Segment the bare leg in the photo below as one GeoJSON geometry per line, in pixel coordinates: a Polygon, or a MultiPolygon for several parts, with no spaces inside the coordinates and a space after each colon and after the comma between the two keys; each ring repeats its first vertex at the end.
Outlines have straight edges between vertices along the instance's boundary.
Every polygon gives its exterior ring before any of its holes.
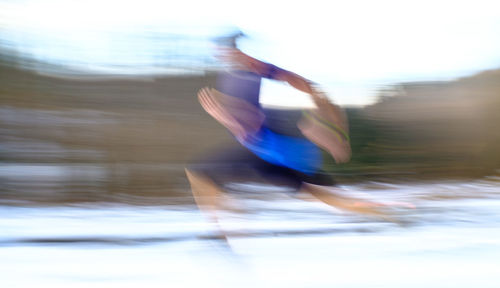
{"type": "Polygon", "coordinates": [[[195,201],[200,210],[211,220],[215,223],[219,223],[218,222],[217,212],[222,191],[212,180],[204,175],[185,169],[186,174],[191,186],[192,193],[195,201]]]}
{"type": "Polygon", "coordinates": [[[313,196],[315,200],[318,200],[326,204],[336,208],[362,214],[380,217],[386,220],[393,221],[388,215],[380,209],[386,205],[380,203],[370,202],[363,200],[338,194],[333,191],[323,186],[316,185],[305,183],[304,182],[302,187],[301,192],[306,192],[313,196]]]}
{"type": "Polygon", "coordinates": [[[228,246],[229,249],[231,249],[225,233],[220,226],[218,219],[217,213],[222,192],[218,185],[214,183],[211,179],[201,174],[185,169],[186,174],[191,186],[193,196],[199,208],[217,227],[220,233],[220,239],[224,241],[228,246]]]}

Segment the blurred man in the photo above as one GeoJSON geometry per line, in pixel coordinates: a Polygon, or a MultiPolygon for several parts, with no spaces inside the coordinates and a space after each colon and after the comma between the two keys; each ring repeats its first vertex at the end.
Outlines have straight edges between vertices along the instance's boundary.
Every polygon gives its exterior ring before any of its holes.
{"type": "Polygon", "coordinates": [[[234,181],[242,179],[253,170],[271,183],[278,185],[285,183],[300,192],[304,192],[325,203],[343,209],[370,214],[380,214],[375,205],[338,195],[331,189],[335,183],[330,175],[323,170],[326,154],[337,163],[349,162],[351,153],[347,119],[341,108],[331,103],[317,85],[294,73],[256,59],[237,49],[233,38],[229,44],[220,49],[222,59],[230,64],[231,70],[220,74],[217,83],[217,89],[204,88],[199,91],[198,96],[200,103],[209,114],[229,130],[244,148],[238,147],[225,149],[186,169],[187,177],[190,182],[193,194],[200,209],[208,214],[213,220],[217,222],[217,211],[220,207],[222,186],[217,179],[222,173],[234,181]],[[293,120],[296,132],[282,132],[276,124],[279,120],[260,106],[260,87],[262,78],[285,82],[294,88],[309,94],[317,108],[302,111],[298,118],[293,120]]]}

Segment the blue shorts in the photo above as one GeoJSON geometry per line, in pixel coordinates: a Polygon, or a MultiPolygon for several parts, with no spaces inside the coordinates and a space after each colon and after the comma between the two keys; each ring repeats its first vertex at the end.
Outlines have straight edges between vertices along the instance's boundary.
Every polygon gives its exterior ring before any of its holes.
{"type": "Polygon", "coordinates": [[[305,174],[311,175],[320,170],[323,165],[321,150],[314,144],[307,139],[275,133],[270,129],[263,127],[253,136],[242,144],[248,149],[260,158],[272,164],[289,168],[305,174]]]}
{"type": "Polygon", "coordinates": [[[331,175],[322,171],[307,174],[281,165],[277,165],[264,160],[249,150],[244,147],[236,145],[220,148],[210,153],[204,153],[203,157],[198,157],[195,161],[188,165],[188,169],[206,175],[219,185],[223,185],[230,182],[258,182],[290,188],[293,191],[299,191],[303,183],[327,186],[334,186],[335,182],[331,175]]]}

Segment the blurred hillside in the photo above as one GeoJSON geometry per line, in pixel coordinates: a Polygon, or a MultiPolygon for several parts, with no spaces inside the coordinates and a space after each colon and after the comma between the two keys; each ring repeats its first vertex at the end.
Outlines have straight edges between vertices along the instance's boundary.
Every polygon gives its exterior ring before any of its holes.
{"type": "Polygon", "coordinates": [[[500,70],[494,70],[448,82],[402,83],[380,92],[380,102],[359,111],[351,111],[350,115],[355,151],[352,162],[339,170],[361,173],[388,173],[413,175],[420,178],[445,177],[476,177],[495,174],[500,166],[500,130],[496,127],[500,122],[500,70]]]}
{"type": "Polygon", "coordinates": [[[184,196],[186,191],[186,181],[184,177],[184,164],[195,155],[220,143],[233,141],[229,134],[203,111],[196,98],[196,93],[199,88],[214,81],[214,76],[195,76],[119,77],[94,75],[57,77],[39,74],[29,69],[3,62],[0,68],[0,160],[3,164],[0,177],[2,198],[20,198],[35,199],[42,195],[53,201],[57,199],[64,201],[93,201],[119,195],[184,196]]]}

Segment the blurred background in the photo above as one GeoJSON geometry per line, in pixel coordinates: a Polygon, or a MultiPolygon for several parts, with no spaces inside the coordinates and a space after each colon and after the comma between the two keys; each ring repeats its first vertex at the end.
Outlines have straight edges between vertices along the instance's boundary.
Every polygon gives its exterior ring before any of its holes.
{"type": "MultiPolygon", "coordinates": [[[[186,185],[183,172],[185,162],[206,150],[231,140],[227,132],[202,110],[195,96],[198,88],[214,84],[216,70],[223,69],[213,56],[213,38],[240,29],[249,36],[240,42],[243,50],[261,59],[298,73],[321,84],[335,102],[346,108],[351,125],[353,160],[349,164],[330,167],[337,177],[358,181],[381,177],[390,182],[409,178],[476,177],[496,175],[500,161],[498,119],[500,100],[500,39],[500,13],[488,5],[440,3],[335,4],[331,7],[314,1],[304,10],[301,5],[292,5],[283,11],[278,4],[252,3],[242,12],[237,5],[221,1],[208,4],[190,0],[179,3],[147,1],[99,1],[80,3],[44,0],[40,1],[2,1],[0,11],[0,116],[1,122],[0,171],[2,202],[18,199],[49,202],[114,200],[118,197],[133,195],[157,197],[186,195],[186,185]]],[[[300,99],[288,99],[286,94],[263,98],[263,103],[301,107],[300,99]]]]}
{"type": "MultiPolygon", "coordinates": [[[[247,255],[245,266],[228,274],[235,275],[250,270],[259,275],[257,282],[276,286],[281,270],[267,270],[274,263],[285,265],[287,257],[271,251],[297,251],[295,247],[350,245],[344,235],[351,235],[362,251],[372,251],[373,236],[362,234],[384,225],[380,246],[396,242],[402,245],[373,254],[329,254],[336,261],[361,261],[376,283],[388,287],[412,286],[385,273],[399,263],[407,263],[406,277],[419,278],[414,287],[438,287],[441,280],[427,264],[434,260],[446,265],[456,260],[462,265],[483,264],[480,272],[460,273],[450,268],[444,275],[456,277],[456,284],[479,283],[481,287],[496,287],[492,272],[500,268],[491,257],[499,254],[500,243],[494,240],[499,226],[500,120],[500,8],[495,1],[311,1],[305,3],[281,1],[118,1],[0,0],[0,205],[0,248],[7,287],[31,285],[22,275],[30,275],[47,286],[96,284],[101,286],[131,284],[155,286],[184,282],[183,277],[165,279],[161,270],[133,267],[93,270],[92,263],[102,250],[117,262],[128,259],[164,265],[155,255],[165,253],[177,260],[187,256],[190,261],[168,271],[203,271],[205,263],[226,261],[206,243],[204,220],[196,210],[184,172],[185,164],[204,152],[235,140],[200,107],[195,94],[203,86],[214,85],[216,73],[225,68],[214,59],[213,38],[241,29],[246,35],[239,47],[250,55],[292,71],[319,83],[335,103],[345,107],[349,119],[353,153],[352,162],[328,167],[347,192],[393,201],[402,200],[417,204],[417,210],[400,215],[403,222],[424,228],[407,229],[354,215],[297,204],[268,207],[265,201],[256,206],[246,203],[260,237],[278,242],[253,242],[241,235],[239,254],[247,255]],[[67,250],[70,256],[51,257],[46,243],[92,244],[101,247],[81,259],[81,246],[67,250]],[[173,241],[199,243],[193,246],[142,248],[143,259],[120,245],[124,242],[167,244],[173,241]],[[299,245],[287,237],[274,239],[276,229],[287,235],[302,232],[313,237],[299,245]],[[56,270],[41,270],[24,251],[34,248],[37,261],[53,263],[56,270]],[[439,238],[444,227],[454,227],[460,231],[449,239],[439,238]],[[473,233],[457,252],[446,245],[473,233]],[[416,248],[412,242],[415,237],[439,244],[416,248]],[[70,271],[63,264],[79,258],[83,263],[70,271]],[[423,258],[410,258],[422,251],[441,251],[423,258]],[[100,248],[115,243],[124,254],[100,248]],[[315,236],[334,233],[327,244],[315,236]],[[132,281],[118,272],[141,274],[132,281]],[[337,235],[339,222],[348,234],[337,235]],[[421,267],[427,277],[417,277],[421,267]],[[78,268],[95,272],[77,273],[78,268]],[[388,256],[395,260],[378,261],[388,256]],[[269,256],[259,258],[264,250],[269,256]]],[[[364,288],[367,282],[345,278],[332,279],[311,268],[299,275],[315,275],[295,279],[293,287],[329,287],[333,284],[364,288]]],[[[307,103],[299,99],[289,100],[285,94],[262,99],[265,105],[283,105],[284,113],[292,113],[307,103]]],[[[221,279],[210,276],[226,270],[203,272],[209,287],[232,287],[237,278],[221,279]]],[[[265,200],[285,197],[271,193],[280,187],[239,187],[234,188],[253,191],[265,200]]],[[[291,254],[318,269],[324,265],[342,265],[308,255],[291,254]]],[[[242,216],[237,216],[228,229],[242,229],[242,216]]],[[[343,271],[353,274],[355,262],[349,262],[343,271]]]]}

